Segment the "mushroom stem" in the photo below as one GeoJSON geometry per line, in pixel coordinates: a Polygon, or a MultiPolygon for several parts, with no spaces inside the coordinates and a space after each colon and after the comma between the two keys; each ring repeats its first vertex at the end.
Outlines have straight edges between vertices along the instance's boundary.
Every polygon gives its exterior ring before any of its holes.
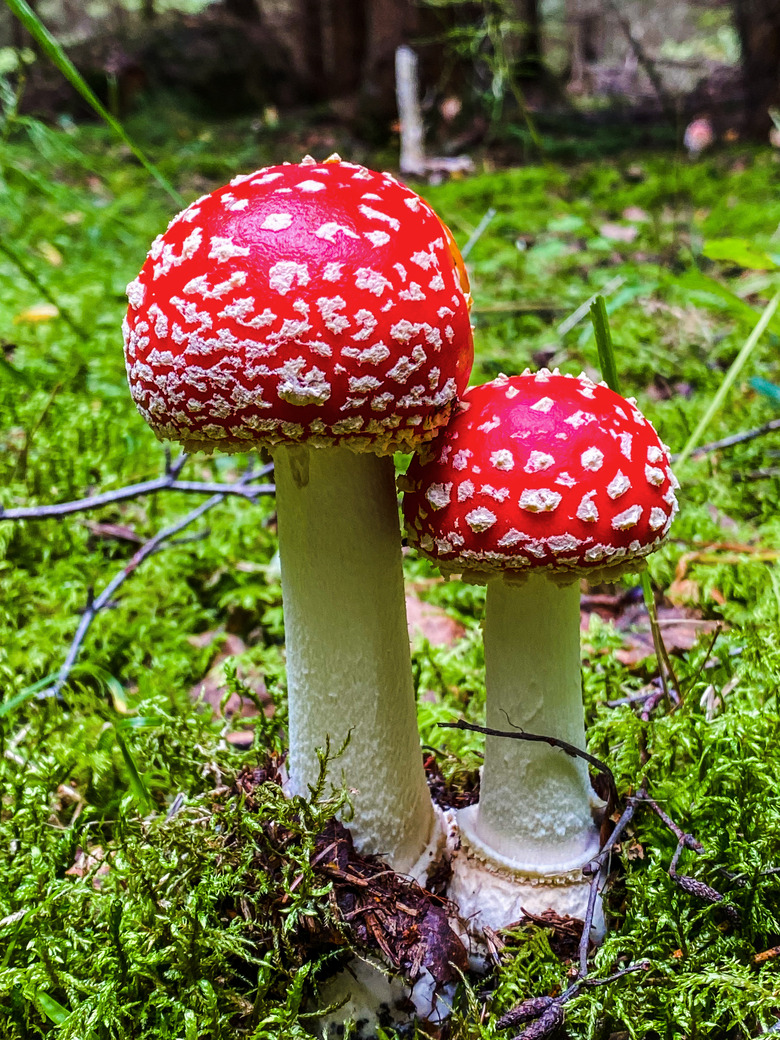
{"type": "MultiPolygon", "coordinates": [[[[494,579],[488,586],[484,632],[488,727],[506,729],[516,727],[530,733],[553,736],[584,749],[585,740],[580,663],[580,594],[577,580],[562,587],[540,574],[531,574],[521,585],[494,579]]],[[[591,812],[592,791],[585,762],[547,744],[487,736],[479,804],[473,822],[473,833],[483,844],[514,863],[515,868],[561,873],[581,866],[594,851],[595,832],[591,812]]]]}
{"type": "Polygon", "coordinates": [[[354,453],[344,448],[274,448],[288,681],[290,790],[305,795],[320,771],[315,749],[324,747],[327,736],[334,754],[351,732],[348,748],[330,764],[330,778],[349,787],[355,815],[349,824],[358,849],[383,856],[399,872],[409,871],[424,852],[434,829],[434,813],[425,779],[417,725],[405,610],[399,520],[392,458],[354,453]]]}

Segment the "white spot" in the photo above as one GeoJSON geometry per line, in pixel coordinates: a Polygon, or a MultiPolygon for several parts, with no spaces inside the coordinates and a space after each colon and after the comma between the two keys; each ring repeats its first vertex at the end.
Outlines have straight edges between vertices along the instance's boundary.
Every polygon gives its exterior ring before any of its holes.
{"type": "Polygon", "coordinates": [[[505,548],[511,547],[522,541],[527,541],[529,536],[525,533],[521,532],[514,528],[512,528],[498,541],[498,545],[505,548]]]}
{"type": "Polygon", "coordinates": [[[547,539],[547,545],[550,551],[555,554],[575,551],[579,549],[581,544],[580,540],[570,533],[565,533],[560,535],[552,536],[547,539]]]}
{"type": "Polygon", "coordinates": [[[639,505],[634,505],[614,517],[611,525],[614,530],[626,530],[636,525],[641,517],[643,508],[639,505]]]}
{"type": "Polygon", "coordinates": [[[137,277],[127,285],[126,290],[127,297],[131,307],[137,309],[141,307],[144,301],[146,289],[142,282],[137,277]]]}
{"type": "Polygon", "coordinates": [[[648,465],[645,465],[645,475],[648,482],[649,483],[655,486],[659,486],[664,482],[665,474],[662,469],[648,465]]]}
{"type": "Polygon", "coordinates": [[[555,483],[561,486],[568,487],[573,487],[579,482],[566,471],[562,471],[556,479],[555,483]]]}
{"type": "Polygon", "coordinates": [[[355,393],[367,393],[372,391],[381,386],[380,380],[370,375],[366,375],[361,377],[350,377],[348,387],[349,391],[355,393]]]}
{"type": "Polygon", "coordinates": [[[472,497],[475,491],[475,486],[469,479],[459,484],[457,494],[458,501],[461,502],[465,501],[472,497]]]}
{"type": "Polygon", "coordinates": [[[420,198],[416,196],[412,196],[404,199],[404,203],[412,212],[416,212],[419,210],[420,202],[420,198]]]}
{"type": "Polygon", "coordinates": [[[624,457],[630,461],[631,459],[633,436],[629,433],[624,432],[618,433],[611,431],[613,436],[620,442],[620,450],[624,457]]]}
{"type": "Polygon", "coordinates": [[[190,295],[199,295],[206,299],[213,298],[217,299],[234,289],[241,286],[246,282],[247,276],[245,272],[234,272],[229,279],[209,289],[208,282],[208,276],[204,274],[190,280],[184,287],[184,293],[190,295]]]}
{"type": "Polygon", "coordinates": [[[356,272],[355,284],[358,289],[369,291],[378,297],[381,296],[386,288],[392,288],[391,283],[380,273],[368,268],[359,268],[356,272]]]}
{"type": "Polygon", "coordinates": [[[325,267],[323,275],[324,280],[334,282],[340,280],[342,273],[343,264],[338,262],[329,262],[325,267]]]}
{"type": "Polygon", "coordinates": [[[314,193],[325,189],[325,184],[319,181],[308,179],[300,182],[296,185],[297,189],[309,193],[314,193]]]}
{"type": "Polygon", "coordinates": [[[405,344],[422,329],[422,325],[411,323],[406,319],[402,319],[390,328],[390,336],[399,343],[405,344]]]}
{"type": "Polygon", "coordinates": [[[347,329],[350,324],[349,319],[344,315],[336,313],[347,305],[345,301],[340,295],[332,298],[320,297],[316,303],[327,329],[335,335],[338,335],[347,329]]]}
{"type": "Polygon", "coordinates": [[[465,520],[475,533],[479,533],[488,529],[496,522],[497,518],[495,514],[490,510],[484,507],[479,507],[466,514],[465,520]]]}
{"type": "Polygon", "coordinates": [[[518,503],[521,508],[534,513],[554,511],[560,503],[562,498],[561,494],[549,489],[524,489],[521,495],[518,503]]]}
{"type": "Polygon", "coordinates": [[[370,347],[363,350],[356,348],[344,348],[341,352],[343,356],[353,358],[361,364],[367,364],[378,365],[390,356],[390,351],[384,343],[377,343],[370,347]]]}
{"type": "Polygon", "coordinates": [[[490,463],[499,470],[508,471],[514,468],[515,461],[511,451],[507,449],[499,449],[491,453],[490,458],[490,463]]]}
{"type": "Polygon", "coordinates": [[[364,235],[371,243],[375,248],[379,248],[387,244],[390,240],[390,235],[383,231],[373,231],[369,232],[365,232],[364,235]]]}
{"type": "Polygon", "coordinates": [[[554,457],[546,453],[539,451],[531,451],[527,462],[524,468],[525,472],[530,474],[545,470],[555,463],[554,457]]]}
{"type": "Polygon", "coordinates": [[[606,554],[606,547],[600,544],[598,544],[587,549],[585,553],[585,560],[589,562],[594,562],[602,559],[606,554]]]}
{"type": "Polygon", "coordinates": [[[271,267],[269,274],[269,286],[282,295],[286,295],[293,287],[296,282],[298,286],[306,286],[310,280],[307,264],[303,264],[287,260],[279,261],[271,267]]]}
{"type": "Polygon", "coordinates": [[[271,182],[283,176],[282,172],[274,172],[266,173],[263,171],[257,171],[261,176],[255,176],[255,174],[248,175],[252,178],[251,183],[254,185],[263,185],[271,182]]]}
{"type": "Polygon", "coordinates": [[[244,257],[249,255],[250,251],[249,247],[241,247],[235,244],[231,239],[225,237],[215,236],[210,239],[211,248],[208,255],[209,259],[215,259],[220,263],[236,257],[244,257]]]}
{"type": "Polygon", "coordinates": [[[494,415],[491,419],[486,421],[477,427],[477,429],[483,432],[488,433],[499,426],[501,425],[499,416],[494,415]]]}
{"type": "Polygon", "coordinates": [[[467,460],[474,454],[468,449],[459,450],[453,457],[452,465],[455,470],[460,471],[466,468],[468,464],[467,460]]]}
{"type": "Polygon", "coordinates": [[[268,215],[260,226],[260,230],[268,230],[276,232],[289,228],[293,221],[292,215],[288,213],[274,213],[268,215]]]}
{"type": "Polygon", "coordinates": [[[447,538],[441,537],[437,537],[435,540],[436,547],[439,553],[445,554],[453,551],[453,547],[451,543],[447,538]]]}
{"type": "Polygon", "coordinates": [[[593,413],[578,411],[565,418],[564,422],[570,425],[576,429],[583,425],[596,421],[596,417],[593,413]]]}
{"type": "Polygon", "coordinates": [[[395,401],[395,396],[393,393],[387,392],[383,394],[375,396],[371,401],[371,408],[375,411],[385,411],[392,406],[395,401]]]}
{"type": "Polygon", "coordinates": [[[414,301],[425,300],[426,296],[419,284],[415,282],[411,282],[407,290],[402,290],[399,294],[399,298],[406,301],[414,301]]]}
{"type": "Polygon", "coordinates": [[[505,397],[510,400],[517,396],[520,392],[519,388],[512,386],[507,388],[505,397]]]}
{"type": "Polygon", "coordinates": [[[649,520],[649,525],[653,531],[662,527],[666,521],[667,515],[664,510],[659,507],[653,507],[651,510],[649,520]]]}
{"type": "Polygon", "coordinates": [[[651,445],[647,451],[647,461],[652,464],[654,464],[665,460],[665,455],[662,449],[656,445],[651,445]]]}
{"type": "Polygon", "coordinates": [[[380,211],[372,208],[364,204],[359,206],[360,211],[366,218],[386,222],[393,230],[397,230],[401,227],[399,220],[380,211]]]}
{"type": "Polygon", "coordinates": [[[326,222],[315,231],[315,236],[319,238],[334,243],[337,233],[341,233],[348,237],[358,239],[359,235],[349,228],[334,222],[326,222]]]}
{"type": "Polygon", "coordinates": [[[236,201],[227,208],[232,212],[239,212],[244,210],[248,208],[249,204],[249,199],[245,198],[236,201]]]}
{"type": "Polygon", "coordinates": [[[530,406],[530,410],[535,410],[544,413],[548,413],[555,403],[551,397],[543,397],[534,404],[530,406]]]}
{"type": "Polygon", "coordinates": [[[167,336],[168,332],[168,319],[158,304],[153,304],[149,309],[148,313],[150,318],[155,317],[154,331],[157,338],[163,338],[167,336]]]}
{"type": "Polygon", "coordinates": [[[599,517],[598,509],[591,499],[598,493],[594,490],[589,492],[584,495],[580,502],[575,515],[579,519],[586,522],[597,522],[599,517]]]}
{"type": "Polygon", "coordinates": [[[480,493],[491,497],[499,502],[504,502],[509,496],[510,492],[508,488],[496,488],[489,484],[485,484],[480,487],[480,493]]]}
{"type": "Polygon", "coordinates": [[[614,500],[623,495],[631,486],[631,482],[627,476],[619,470],[607,487],[607,492],[610,498],[614,500]]]}
{"type": "Polygon", "coordinates": [[[400,383],[406,383],[412,373],[418,369],[426,360],[426,354],[419,345],[413,349],[411,357],[407,356],[401,357],[393,367],[388,371],[387,376],[392,379],[400,383]]]}
{"type": "Polygon", "coordinates": [[[450,504],[451,499],[452,483],[442,484],[432,484],[425,493],[425,497],[435,511],[443,508],[450,504]]]}
{"type": "Polygon", "coordinates": [[[436,274],[429,283],[429,288],[435,291],[441,291],[445,289],[445,284],[443,279],[440,274],[436,274]]]}
{"type": "Polygon", "coordinates": [[[580,461],[583,467],[587,470],[594,472],[598,471],[601,467],[603,463],[604,457],[603,453],[595,447],[591,447],[582,453],[580,461]]]}
{"type": "Polygon", "coordinates": [[[331,387],[326,379],[323,371],[315,367],[305,372],[306,359],[300,357],[286,362],[281,368],[279,373],[282,378],[277,385],[277,392],[280,398],[294,405],[323,404],[331,395],[331,387]]]}
{"type": "Polygon", "coordinates": [[[436,265],[436,259],[435,255],[429,252],[421,251],[411,254],[411,261],[424,270],[427,270],[436,265]]]}

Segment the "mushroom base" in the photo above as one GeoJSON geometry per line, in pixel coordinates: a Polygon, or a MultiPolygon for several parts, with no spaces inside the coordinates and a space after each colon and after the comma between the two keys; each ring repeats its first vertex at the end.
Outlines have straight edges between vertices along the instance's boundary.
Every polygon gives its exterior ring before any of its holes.
{"type": "Polygon", "coordinates": [[[392,973],[379,961],[355,957],[344,969],[319,987],[319,1002],[322,1007],[340,1003],[340,1008],[321,1017],[316,1025],[316,1035],[325,1040],[335,1040],[348,1034],[355,1040],[375,1040],[378,1026],[389,1028],[407,1025],[412,1021],[423,1027],[440,1026],[449,1016],[456,986],[453,982],[437,990],[433,978],[426,969],[414,983],[392,973]]]}
{"type": "MultiPolygon", "coordinates": [[[[537,915],[550,908],[559,914],[585,920],[592,879],[583,875],[582,870],[599,852],[599,836],[596,827],[583,836],[583,850],[576,862],[546,863],[544,867],[518,863],[497,853],[482,842],[473,829],[477,806],[470,806],[456,813],[461,843],[451,859],[452,875],[447,895],[456,905],[470,935],[470,956],[474,967],[478,969],[483,965],[486,951],[483,936],[484,927],[499,931],[521,918],[525,911],[537,915]]],[[[605,930],[602,902],[598,896],[591,933],[596,940],[602,938],[605,930]]]]}

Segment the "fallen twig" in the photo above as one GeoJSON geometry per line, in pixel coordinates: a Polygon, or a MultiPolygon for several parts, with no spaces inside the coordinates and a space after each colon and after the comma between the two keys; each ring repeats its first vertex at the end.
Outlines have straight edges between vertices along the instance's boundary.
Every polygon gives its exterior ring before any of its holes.
{"type": "Polygon", "coordinates": [[[180,481],[178,476],[190,456],[182,454],[169,466],[161,477],[81,499],[49,505],[5,509],[0,505],[0,520],[43,519],[63,516],[78,512],[85,512],[113,503],[165,490],[199,494],[237,495],[253,501],[259,495],[274,493],[274,484],[253,485],[253,482],[269,474],[273,468],[270,464],[253,474],[248,482],[242,480],[234,483],[227,483],[192,481],[180,481]]]}
{"type": "MultiPolygon", "coordinates": [[[[227,495],[225,491],[213,495],[194,510],[159,532],[141,546],[125,565],[95,598],[90,595],[87,605],[81,617],[64,662],[54,683],[49,687],[37,694],[37,699],[47,699],[60,696],[75,664],[88,631],[94,619],[100,611],[110,605],[114,594],[141,563],[156,552],[164,543],[224,500],[227,495]]],[[[250,465],[234,486],[240,487],[255,478],[250,465]]]]}
{"type": "Polygon", "coordinates": [[[650,970],[651,964],[647,961],[641,961],[613,973],[603,978],[578,978],[562,993],[557,997],[543,996],[525,1000],[500,1018],[497,1023],[498,1029],[511,1028],[523,1022],[531,1023],[513,1040],[542,1040],[563,1024],[565,1015],[564,1004],[578,995],[581,988],[606,985],[630,973],[650,970]]]}
{"type": "MultiPolygon", "coordinates": [[[[689,458],[698,458],[717,450],[729,447],[755,439],[768,433],[780,430],[780,419],[774,419],[760,426],[714,441],[698,446],[689,453],[689,458]]],[[[679,453],[671,456],[674,463],[679,457],[679,453]]]]}
{"type": "Polygon", "coordinates": [[[479,733],[484,735],[504,737],[534,742],[542,742],[561,750],[571,757],[583,759],[596,769],[606,780],[610,792],[609,803],[614,807],[618,801],[618,795],[613,773],[605,763],[574,745],[553,736],[528,733],[520,729],[508,731],[495,729],[475,724],[460,719],[452,722],[438,722],[437,727],[454,729],[479,733]]]}

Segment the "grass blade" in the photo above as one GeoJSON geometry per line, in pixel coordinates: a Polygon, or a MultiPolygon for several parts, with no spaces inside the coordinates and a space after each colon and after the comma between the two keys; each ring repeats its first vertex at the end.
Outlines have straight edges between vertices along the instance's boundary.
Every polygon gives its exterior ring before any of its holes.
{"type": "Polygon", "coordinates": [[[180,208],[184,206],[184,200],[166,178],[131,139],[117,119],[104,107],[68,57],[59,43],[49,32],[25,0],[4,0],[11,12],[24,26],[42,50],[68,81],[131,150],[133,154],[148,172],[168,194],[180,208]]]}
{"type": "Polygon", "coordinates": [[[678,457],[678,465],[682,466],[699,443],[713,418],[720,409],[730,389],[764,333],[780,303],[780,291],[772,297],[764,309],[759,320],[727,372],[717,392],[702,418],[691,435],[678,457]]]}
{"type": "MultiPolygon", "coordinates": [[[[610,389],[620,394],[620,386],[605,301],[603,295],[598,295],[591,306],[590,313],[598,349],[600,365],[603,377],[610,389]]],[[[642,571],[640,580],[658,664],[658,669],[667,702],[670,703],[667,675],[667,670],[674,680],[674,673],[663,643],[657,616],[654,594],[650,577],[647,571],[642,571]]]]}
{"type": "Polygon", "coordinates": [[[613,345],[609,326],[605,300],[602,295],[597,295],[590,308],[590,315],[594,330],[602,375],[608,386],[617,393],[620,393],[619,383],[613,345]]]}
{"type": "Polygon", "coordinates": [[[154,807],[150,793],[141,775],[136,762],[119,728],[115,727],[115,738],[119,747],[127,769],[130,775],[130,786],[133,796],[147,814],[152,811],[154,807]]]}

